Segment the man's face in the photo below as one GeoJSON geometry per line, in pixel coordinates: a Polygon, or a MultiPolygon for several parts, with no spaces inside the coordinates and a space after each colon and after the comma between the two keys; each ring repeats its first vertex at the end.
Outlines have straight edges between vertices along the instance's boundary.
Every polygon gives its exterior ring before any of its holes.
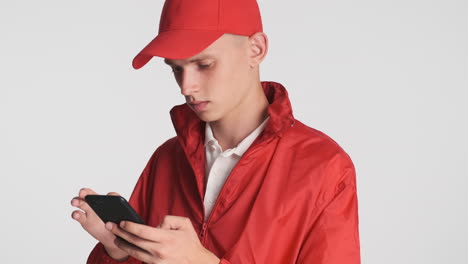
{"type": "Polygon", "coordinates": [[[197,115],[203,121],[211,122],[220,120],[236,114],[241,107],[243,107],[242,103],[248,94],[251,83],[252,70],[249,66],[248,47],[248,37],[225,34],[197,55],[186,59],[175,60],[165,59],[165,63],[169,65],[173,70],[175,78],[188,105],[197,115]]]}

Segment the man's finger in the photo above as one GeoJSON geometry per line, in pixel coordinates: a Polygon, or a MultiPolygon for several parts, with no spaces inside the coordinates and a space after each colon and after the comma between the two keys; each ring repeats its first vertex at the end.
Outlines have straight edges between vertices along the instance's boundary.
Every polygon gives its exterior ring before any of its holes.
{"type": "Polygon", "coordinates": [[[111,222],[107,222],[105,226],[106,228],[117,236],[121,238],[127,242],[139,248],[148,253],[149,253],[150,249],[154,249],[154,244],[155,242],[145,239],[130,233],[122,229],[114,223],[111,222]]]}
{"type": "Polygon", "coordinates": [[[73,211],[71,216],[73,216],[71,217],[82,225],[86,222],[87,218],[86,214],[83,212],[79,210],[74,210],[76,211],[73,211]]]}
{"type": "Polygon", "coordinates": [[[161,222],[160,226],[162,229],[177,230],[181,230],[193,228],[193,226],[189,218],[184,217],[168,215],[164,217],[162,222],[161,222]]]}
{"type": "Polygon", "coordinates": [[[117,237],[114,242],[117,247],[124,251],[129,255],[145,263],[155,263],[155,258],[157,258],[158,257],[151,254],[147,251],[141,248],[129,243],[126,241],[122,239],[117,237]]]}
{"type": "Polygon", "coordinates": [[[79,193],[79,197],[83,199],[84,199],[86,195],[94,194],[98,194],[91,189],[89,188],[83,188],[81,189],[80,189],[79,193]]]}
{"type": "Polygon", "coordinates": [[[106,195],[116,196],[120,196],[120,194],[115,192],[110,192],[106,195]]]}
{"type": "Polygon", "coordinates": [[[79,204],[79,200],[80,200],[82,199],[78,196],[74,197],[71,201],[71,205],[77,207],[79,204]]]}
{"type": "Polygon", "coordinates": [[[119,226],[123,230],[138,237],[151,241],[156,242],[161,242],[166,240],[170,235],[169,230],[164,230],[160,228],[155,228],[148,226],[128,221],[122,221],[119,226]]]}
{"type": "Polygon", "coordinates": [[[79,197],[74,197],[71,202],[72,206],[74,206],[86,212],[87,213],[91,212],[95,213],[85,200],[79,197]]]}

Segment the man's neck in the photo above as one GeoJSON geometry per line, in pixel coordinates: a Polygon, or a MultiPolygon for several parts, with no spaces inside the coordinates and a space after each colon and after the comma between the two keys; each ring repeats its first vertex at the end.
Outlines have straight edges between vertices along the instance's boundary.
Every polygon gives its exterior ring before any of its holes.
{"type": "Polygon", "coordinates": [[[214,135],[223,150],[234,148],[245,138],[252,132],[267,118],[268,114],[267,110],[269,104],[260,82],[258,82],[256,87],[252,87],[253,91],[241,104],[236,110],[224,118],[210,123],[214,135]]]}

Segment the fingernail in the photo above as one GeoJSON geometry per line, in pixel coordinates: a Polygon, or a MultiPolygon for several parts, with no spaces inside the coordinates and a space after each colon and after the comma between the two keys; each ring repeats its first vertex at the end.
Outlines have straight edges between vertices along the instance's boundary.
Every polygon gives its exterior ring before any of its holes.
{"type": "Polygon", "coordinates": [[[121,221],[120,223],[120,227],[123,228],[124,228],[125,224],[125,221],[121,221]]]}
{"type": "Polygon", "coordinates": [[[110,231],[111,229],[112,231],[112,223],[111,222],[107,222],[105,225],[106,229],[110,231]]]}

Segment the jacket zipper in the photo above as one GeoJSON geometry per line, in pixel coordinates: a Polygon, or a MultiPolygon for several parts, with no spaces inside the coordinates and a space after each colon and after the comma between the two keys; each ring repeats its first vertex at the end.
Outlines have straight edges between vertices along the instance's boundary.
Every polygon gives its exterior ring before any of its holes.
{"type": "MultiPolygon", "coordinates": [[[[220,191],[213,207],[209,216],[207,220],[203,220],[203,222],[202,227],[200,232],[201,242],[203,246],[206,246],[206,233],[208,226],[208,225],[211,221],[211,220],[213,213],[218,206],[219,201],[219,197],[221,197],[221,194],[224,193],[225,188],[226,184],[229,180],[230,179],[232,174],[236,169],[238,167],[237,164],[242,161],[242,158],[241,158],[228,176],[220,191]]],[[[250,149],[252,150],[246,152],[242,157],[245,157],[245,154],[249,154],[260,145],[263,145],[266,141],[262,141],[255,145],[255,148],[250,149]]],[[[203,205],[203,209],[205,212],[205,209],[203,205]]]]}
{"type": "Polygon", "coordinates": [[[202,225],[202,228],[200,232],[200,235],[203,241],[202,240],[202,244],[204,244],[206,231],[207,227],[207,222],[204,221],[202,225]]]}

